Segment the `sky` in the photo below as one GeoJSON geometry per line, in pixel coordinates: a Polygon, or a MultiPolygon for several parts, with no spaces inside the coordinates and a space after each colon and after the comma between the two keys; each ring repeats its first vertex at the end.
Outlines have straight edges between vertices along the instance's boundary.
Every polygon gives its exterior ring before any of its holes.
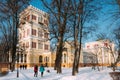
{"type": "Polygon", "coordinates": [[[43,5],[40,1],[41,0],[31,0],[30,4],[34,6],[35,7],[39,8],[41,10],[46,11],[43,5]]]}
{"type": "MultiPolygon", "coordinates": [[[[85,41],[89,42],[97,39],[96,34],[103,33],[105,33],[106,36],[111,36],[112,30],[113,28],[118,27],[118,23],[116,27],[117,20],[115,19],[113,20],[111,16],[118,7],[117,5],[116,7],[115,3],[114,5],[112,1],[115,1],[113,0],[98,0],[100,1],[97,0],[99,5],[100,3],[102,7],[102,8],[100,13],[97,13],[98,17],[98,20],[94,22],[98,23],[97,24],[98,29],[97,29],[96,33],[95,33],[91,36],[90,37],[90,38],[85,41]]],[[[47,11],[40,1],[41,0],[31,0],[31,3],[30,4],[46,12],[47,12],[47,11]]]]}

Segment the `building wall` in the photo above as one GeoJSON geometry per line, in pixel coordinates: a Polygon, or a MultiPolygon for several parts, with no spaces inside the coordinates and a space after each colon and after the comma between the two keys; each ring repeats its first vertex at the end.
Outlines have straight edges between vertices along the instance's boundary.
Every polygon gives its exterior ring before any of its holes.
{"type": "MultiPolygon", "coordinates": [[[[54,66],[55,59],[56,57],[56,53],[51,53],[50,48],[50,41],[48,40],[49,36],[49,35],[48,36],[48,37],[45,35],[50,34],[49,33],[48,28],[49,23],[48,18],[49,20],[49,15],[46,13],[32,6],[27,7],[24,11],[20,13],[20,22],[21,24],[19,28],[19,47],[23,48],[25,50],[21,53],[19,53],[20,55],[23,54],[23,60],[27,60],[25,61],[27,62],[23,61],[22,63],[20,59],[19,61],[19,65],[27,65],[29,67],[34,66],[36,64],[41,65],[39,64],[44,64],[46,66],[54,66]],[[26,58],[24,57],[26,54],[26,58]]],[[[66,42],[65,48],[67,49],[63,52],[62,65],[64,67],[71,67],[72,65],[73,59],[73,55],[71,51],[70,44],[69,46],[66,42]]]]}
{"type": "MultiPolygon", "coordinates": [[[[90,55],[91,53],[91,56],[85,55],[82,57],[86,57],[91,60],[92,63],[92,59],[93,61],[95,64],[96,62],[94,62],[94,59],[93,58],[91,59],[90,57],[97,57],[96,58],[97,61],[98,59],[98,63],[101,65],[109,65],[114,62],[114,58],[116,55],[113,53],[115,52],[114,47],[115,47],[114,43],[113,43],[108,40],[99,40],[101,41],[97,41],[86,43],[85,45],[84,52],[85,52],[90,55]],[[113,56],[114,54],[114,57],[113,56]]],[[[84,63],[90,63],[87,61],[85,62],[84,60],[84,63]]]]}
{"type": "MultiPolygon", "coordinates": [[[[19,65],[26,65],[30,67],[35,65],[36,64],[40,65],[43,64],[46,66],[54,66],[54,64],[56,56],[56,52],[51,52],[50,49],[50,41],[48,40],[49,36],[48,25],[49,27],[49,15],[46,13],[32,6],[28,6],[24,11],[20,13],[20,18],[19,35],[19,48],[22,49],[23,49],[23,51],[18,53],[19,55],[19,65]],[[22,61],[20,60],[23,59],[22,61]]],[[[103,40],[99,41],[91,42],[85,44],[85,48],[82,47],[82,51],[80,57],[80,65],[83,65],[85,63],[97,63],[95,62],[94,62],[96,58],[95,56],[97,55],[98,56],[98,60],[99,64],[108,64],[112,63],[113,59],[111,52],[108,46],[108,45],[112,45],[111,46],[112,51],[114,51],[114,43],[109,42],[109,40],[103,40]],[[92,61],[91,59],[92,57],[92,61]]],[[[65,46],[64,47],[65,49],[62,54],[62,67],[72,67],[73,62],[74,58],[74,47],[73,47],[69,44],[65,42],[65,46]]]]}
{"type": "MultiPolygon", "coordinates": [[[[25,50],[21,53],[18,54],[20,54],[19,57],[22,53],[23,54],[22,58],[27,60],[25,61],[27,62],[22,61],[24,62],[19,61],[19,64],[24,65],[22,64],[26,65],[27,64],[29,66],[34,66],[36,64],[40,65],[41,64],[47,64],[46,67],[47,65],[52,66],[50,65],[51,61],[51,57],[50,46],[50,41],[48,40],[49,36],[48,27],[49,22],[48,21],[48,16],[50,16],[46,13],[32,6],[28,6],[24,11],[20,13],[20,22],[21,24],[19,28],[19,47],[24,49],[25,50]],[[40,56],[42,56],[42,61],[40,61],[40,56]],[[26,55],[26,59],[25,56],[24,55],[26,55]],[[47,63],[46,61],[47,59],[47,63]]],[[[20,56],[19,59],[21,58],[20,56]]]]}

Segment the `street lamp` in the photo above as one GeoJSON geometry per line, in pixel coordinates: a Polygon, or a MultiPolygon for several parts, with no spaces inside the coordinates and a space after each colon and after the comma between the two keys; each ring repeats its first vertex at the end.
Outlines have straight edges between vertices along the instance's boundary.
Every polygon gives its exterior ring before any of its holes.
{"type": "MultiPolygon", "coordinates": [[[[19,51],[21,53],[25,50],[21,48],[20,47],[18,43],[17,46],[16,52],[18,52],[17,57],[17,79],[19,76],[19,51]]],[[[23,48],[25,48],[24,45],[23,48]]]]}
{"type": "Polygon", "coordinates": [[[17,60],[17,77],[19,77],[19,71],[18,67],[19,65],[17,60]]]}
{"type": "Polygon", "coordinates": [[[19,62],[19,55],[18,57],[19,53],[19,44],[17,44],[17,48],[16,52],[18,52],[17,55],[17,79],[19,76],[19,69],[18,68],[19,64],[18,60],[19,62]]]}

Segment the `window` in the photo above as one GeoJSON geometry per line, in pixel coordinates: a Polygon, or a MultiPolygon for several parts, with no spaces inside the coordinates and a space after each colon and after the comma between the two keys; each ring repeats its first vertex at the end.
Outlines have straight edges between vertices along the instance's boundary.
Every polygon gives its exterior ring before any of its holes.
{"type": "Polygon", "coordinates": [[[66,63],[66,54],[64,54],[64,63],[66,63]]]}
{"type": "Polygon", "coordinates": [[[44,22],[48,27],[48,21],[46,20],[44,20],[44,22]]]}
{"type": "Polygon", "coordinates": [[[32,20],[36,20],[36,16],[34,15],[32,15],[32,20]]]}
{"type": "Polygon", "coordinates": [[[20,33],[19,38],[20,40],[22,37],[20,33]]]}
{"type": "Polygon", "coordinates": [[[108,45],[108,43],[104,43],[104,46],[107,47],[108,45]]]}
{"type": "Polygon", "coordinates": [[[26,48],[29,48],[29,42],[26,43],[26,48]]]}
{"type": "Polygon", "coordinates": [[[46,56],[45,58],[45,62],[49,62],[49,57],[46,56]]]}
{"type": "Polygon", "coordinates": [[[25,45],[25,43],[23,43],[23,48],[25,45]]]}
{"type": "Polygon", "coordinates": [[[38,49],[43,49],[43,44],[39,42],[38,45],[38,49]]]}
{"type": "Polygon", "coordinates": [[[48,50],[48,45],[45,44],[45,48],[43,49],[48,50]]]}
{"type": "Polygon", "coordinates": [[[23,54],[21,54],[21,62],[23,62],[23,54]]]}
{"type": "Polygon", "coordinates": [[[90,48],[89,44],[87,47],[88,48],[90,48]]]}
{"type": "Polygon", "coordinates": [[[28,21],[30,20],[30,16],[29,14],[26,18],[27,22],[28,21]]]}
{"type": "Polygon", "coordinates": [[[32,48],[36,48],[36,42],[32,42],[32,48]]]}
{"type": "Polygon", "coordinates": [[[48,38],[48,33],[44,33],[44,38],[48,38]]]}
{"type": "Polygon", "coordinates": [[[42,31],[43,30],[38,29],[38,37],[42,37],[43,36],[42,31]]]}
{"type": "Polygon", "coordinates": [[[39,62],[42,62],[42,56],[39,56],[39,62]]]}
{"type": "Polygon", "coordinates": [[[67,48],[63,48],[63,51],[67,51],[67,48]]]}
{"type": "Polygon", "coordinates": [[[25,53],[24,58],[24,62],[26,62],[26,57],[27,55],[25,53]]]}
{"type": "Polygon", "coordinates": [[[47,57],[47,62],[49,62],[49,57],[47,57]]]}
{"type": "Polygon", "coordinates": [[[48,62],[49,60],[47,56],[45,57],[44,58],[44,62],[48,62]]]}
{"type": "Polygon", "coordinates": [[[36,35],[36,30],[34,29],[32,29],[32,35],[36,35]]]}
{"type": "Polygon", "coordinates": [[[47,62],[47,55],[45,58],[45,62],[47,62]]]}
{"type": "Polygon", "coordinates": [[[95,48],[98,47],[98,44],[95,44],[94,46],[95,48]]]}
{"type": "Polygon", "coordinates": [[[38,17],[38,22],[41,23],[42,23],[42,16],[38,17]]]}
{"type": "Polygon", "coordinates": [[[27,37],[29,35],[30,31],[31,30],[27,29],[27,37]]]}
{"type": "Polygon", "coordinates": [[[19,54],[17,54],[17,62],[19,62],[19,54]]]}
{"type": "Polygon", "coordinates": [[[25,38],[25,30],[23,33],[23,38],[25,38]]]}

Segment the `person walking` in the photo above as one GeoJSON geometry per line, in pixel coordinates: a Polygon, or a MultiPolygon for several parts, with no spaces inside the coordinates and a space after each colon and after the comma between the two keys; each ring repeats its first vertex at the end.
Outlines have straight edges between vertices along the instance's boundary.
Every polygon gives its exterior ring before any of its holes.
{"type": "Polygon", "coordinates": [[[38,66],[36,64],[34,67],[34,77],[37,77],[38,73],[38,66]]]}
{"type": "Polygon", "coordinates": [[[41,73],[41,77],[43,77],[43,72],[44,74],[45,69],[42,63],[39,70],[41,73]]]}

